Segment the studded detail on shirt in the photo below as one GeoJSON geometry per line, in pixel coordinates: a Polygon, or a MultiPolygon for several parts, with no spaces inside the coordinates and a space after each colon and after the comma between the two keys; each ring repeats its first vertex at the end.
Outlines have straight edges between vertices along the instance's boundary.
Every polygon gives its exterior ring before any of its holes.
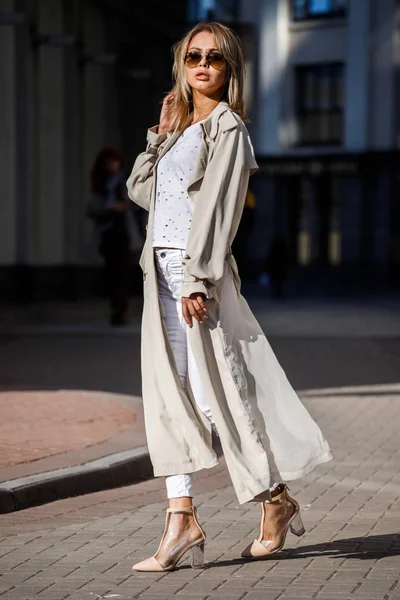
{"type": "Polygon", "coordinates": [[[194,205],[187,191],[193,169],[199,156],[202,137],[202,133],[200,123],[196,123],[186,129],[174,144],[161,159],[157,166],[157,182],[153,232],[153,246],[158,246],[185,249],[191,225],[194,205]]]}

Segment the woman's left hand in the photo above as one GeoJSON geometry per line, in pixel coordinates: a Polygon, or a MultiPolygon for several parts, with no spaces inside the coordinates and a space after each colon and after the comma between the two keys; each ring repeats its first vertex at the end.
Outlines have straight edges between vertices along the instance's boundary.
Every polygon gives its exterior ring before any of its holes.
{"type": "Polygon", "coordinates": [[[202,294],[197,293],[193,293],[188,297],[182,297],[182,313],[185,320],[189,327],[192,327],[193,323],[193,318],[195,318],[199,323],[203,324],[204,320],[208,318],[207,311],[205,307],[205,303],[206,297],[202,294]]]}

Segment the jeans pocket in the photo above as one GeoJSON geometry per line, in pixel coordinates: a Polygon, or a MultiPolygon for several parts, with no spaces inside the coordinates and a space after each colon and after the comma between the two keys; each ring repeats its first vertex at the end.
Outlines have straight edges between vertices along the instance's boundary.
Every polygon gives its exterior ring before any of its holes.
{"type": "Polygon", "coordinates": [[[174,260],[168,262],[166,266],[166,277],[169,287],[175,298],[180,298],[180,294],[182,285],[183,277],[183,271],[182,260],[174,260]]]}

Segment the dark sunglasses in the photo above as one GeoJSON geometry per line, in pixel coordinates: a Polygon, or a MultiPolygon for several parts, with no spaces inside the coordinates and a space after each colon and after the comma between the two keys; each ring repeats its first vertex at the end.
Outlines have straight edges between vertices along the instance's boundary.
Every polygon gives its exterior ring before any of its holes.
{"type": "MultiPolygon", "coordinates": [[[[205,54],[206,63],[208,64],[217,70],[222,70],[225,61],[224,57],[220,53],[212,51],[205,54]]],[[[185,55],[184,61],[187,67],[191,69],[198,67],[200,64],[204,55],[198,51],[190,51],[185,55]]]]}

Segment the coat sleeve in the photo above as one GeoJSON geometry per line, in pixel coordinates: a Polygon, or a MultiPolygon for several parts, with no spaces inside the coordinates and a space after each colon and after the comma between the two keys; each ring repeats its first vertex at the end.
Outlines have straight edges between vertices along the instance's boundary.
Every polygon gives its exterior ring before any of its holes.
{"type": "Polygon", "coordinates": [[[203,293],[208,297],[212,296],[212,288],[218,285],[224,274],[225,261],[236,233],[240,221],[248,185],[249,175],[257,169],[253,151],[245,125],[237,125],[231,128],[219,131],[215,143],[212,154],[207,165],[200,189],[195,199],[195,207],[187,249],[187,254],[184,260],[184,278],[181,293],[182,297],[188,297],[193,293],[203,293]]]}
{"type": "Polygon", "coordinates": [[[147,146],[145,151],[138,156],[135,162],[131,173],[127,181],[127,189],[129,198],[134,202],[146,210],[149,210],[151,198],[151,193],[153,182],[153,168],[157,158],[159,150],[166,141],[168,134],[166,133],[160,134],[156,133],[157,126],[148,130],[147,137],[147,146]]]}

